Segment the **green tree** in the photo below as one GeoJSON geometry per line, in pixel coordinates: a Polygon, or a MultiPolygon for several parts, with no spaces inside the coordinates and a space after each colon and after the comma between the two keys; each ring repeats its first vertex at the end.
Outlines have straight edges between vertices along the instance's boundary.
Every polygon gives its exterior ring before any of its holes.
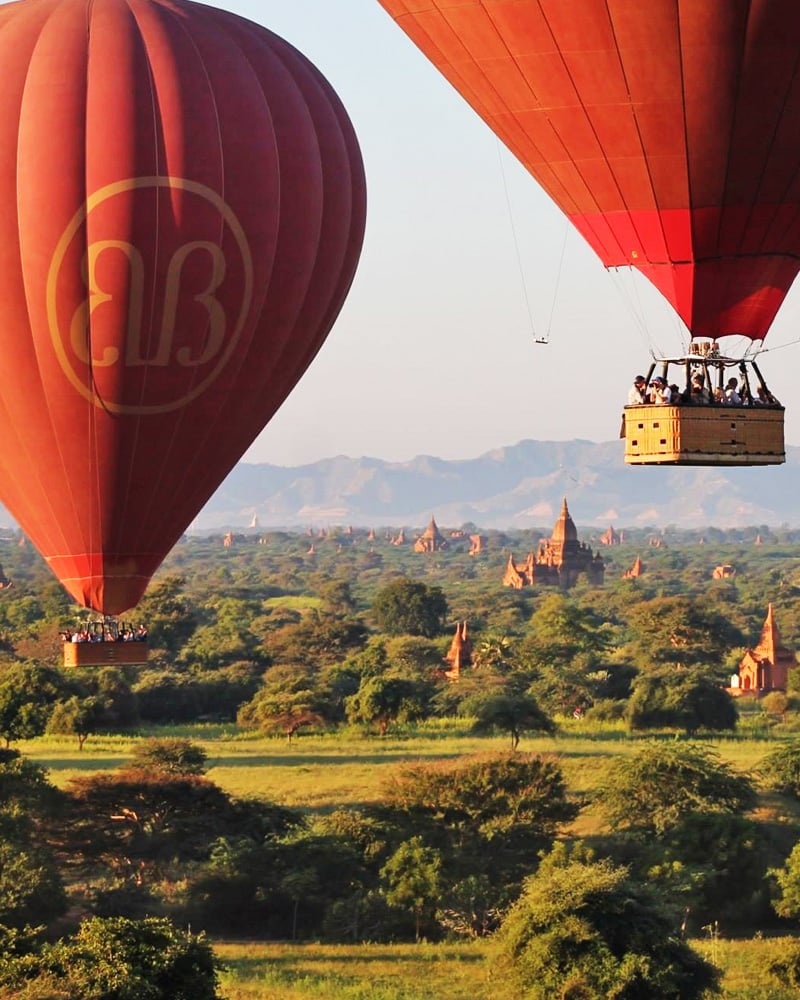
{"type": "Polygon", "coordinates": [[[415,939],[419,942],[421,928],[424,918],[433,916],[442,890],[441,872],[442,862],[439,852],[424,845],[421,837],[414,837],[400,845],[381,870],[381,877],[385,885],[385,895],[389,903],[411,911],[415,921],[415,939]]]}
{"type": "Polygon", "coordinates": [[[49,783],[45,770],[37,763],[20,755],[16,750],[0,748],[0,815],[7,814],[24,817],[29,821],[40,821],[53,814],[61,801],[61,793],[49,783]]]}
{"type": "Polygon", "coordinates": [[[83,750],[84,743],[89,736],[97,732],[104,722],[106,714],[102,699],[96,696],[80,697],[75,695],[65,701],[59,702],[55,705],[49,718],[46,731],[55,734],[77,736],[79,752],[83,750]]]}
{"type": "Polygon", "coordinates": [[[122,918],[92,918],[83,923],[74,938],[43,945],[38,953],[7,961],[0,970],[0,982],[16,988],[18,997],[67,997],[71,1000],[220,1000],[217,990],[219,965],[209,943],[202,937],[179,929],[166,918],[149,917],[139,921],[122,918]]]}
{"type": "Polygon", "coordinates": [[[615,760],[598,795],[612,829],[623,830],[643,839],[661,835],[675,828],[690,815],[698,813],[737,813],[753,807],[757,798],[750,778],[738,774],[712,750],[701,745],[676,742],[651,742],[630,756],[615,760]]]}
{"type": "Polygon", "coordinates": [[[574,819],[580,808],[569,800],[561,768],[553,758],[519,753],[470,757],[459,760],[404,766],[384,785],[384,801],[377,814],[389,820],[402,840],[421,835],[427,845],[441,850],[451,885],[471,875],[489,874],[499,896],[535,867],[539,851],[550,847],[560,826],[574,819]]]}
{"type": "Polygon", "coordinates": [[[257,660],[260,655],[260,642],[251,627],[260,605],[255,601],[231,597],[223,597],[216,600],[213,606],[206,606],[206,613],[211,615],[212,620],[199,626],[185,643],[182,652],[182,657],[186,662],[198,664],[203,668],[213,670],[240,661],[244,662],[257,660]]]}
{"type": "Polygon", "coordinates": [[[392,722],[411,722],[426,716],[432,693],[432,685],[428,683],[400,678],[379,676],[364,678],[360,685],[358,691],[347,699],[345,704],[348,721],[355,723],[377,724],[381,735],[385,735],[392,722]]]}
{"type": "Polygon", "coordinates": [[[224,791],[207,779],[199,776],[125,768],[118,771],[79,776],[71,780],[68,787],[69,806],[64,823],[65,849],[87,861],[99,864],[117,878],[135,880],[140,886],[182,877],[187,863],[205,860],[213,842],[219,837],[241,829],[244,817],[224,791]]]}
{"type": "Polygon", "coordinates": [[[0,676],[0,736],[5,738],[7,748],[11,741],[32,738],[43,734],[54,705],[66,692],[66,685],[62,676],[54,669],[30,663],[20,663],[6,668],[0,676]]]}
{"type": "Polygon", "coordinates": [[[334,699],[329,700],[317,673],[305,664],[279,664],[269,669],[264,676],[262,685],[249,702],[241,706],[236,718],[240,725],[258,728],[264,732],[283,732],[289,740],[304,727],[324,725],[328,718],[333,719],[338,711],[334,699]]]}
{"type": "Polygon", "coordinates": [[[758,911],[768,912],[765,877],[767,865],[765,835],[761,826],[746,817],[728,812],[701,812],[690,814],[658,840],[652,840],[643,853],[644,869],[653,886],[662,885],[666,892],[678,892],[685,905],[685,918],[696,930],[716,920],[727,928],[752,924],[758,911]]]}
{"type": "Polygon", "coordinates": [[[599,659],[608,647],[609,640],[603,627],[604,623],[590,608],[581,606],[578,602],[559,593],[554,593],[545,597],[531,619],[524,646],[526,654],[544,662],[556,662],[567,665],[579,654],[588,654],[599,659]]]}
{"type": "Polygon", "coordinates": [[[794,740],[790,743],[780,745],[763,758],[758,767],[758,771],[767,786],[781,794],[797,798],[800,797],[800,740],[794,740]]]}
{"type": "Polygon", "coordinates": [[[62,795],[47,781],[45,771],[37,764],[20,756],[15,750],[0,750],[0,926],[20,928],[42,924],[62,914],[66,908],[66,897],[53,852],[48,843],[48,826],[57,814],[62,795]]]}
{"type": "Polygon", "coordinates": [[[196,720],[202,709],[203,702],[201,684],[197,677],[169,670],[147,670],[139,676],[134,686],[140,716],[143,721],[159,724],[189,722],[196,720]]]}
{"type": "Polygon", "coordinates": [[[800,841],[793,848],[784,865],[780,868],[770,869],[768,874],[777,882],[778,893],[773,902],[773,908],[779,916],[792,919],[800,918],[800,841]]]}
{"type": "Polygon", "coordinates": [[[476,717],[472,729],[479,734],[499,730],[510,734],[512,750],[516,750],[523,732],[536,732],[551,735],[555,733],[556,727],[552,720],[540,709],[535,699],[529,695],[509,690],[476,695],[461,704],[461,714],[476,717]]]}
{"type": "Polygon", "coordinates": [[[343,616],[347,616],[355,612],[356,604],[349,581],[345,580],[332,580],[320,586],[319,595],[324,610],[331,614],[343,616]]]}
{"type": "Polygon", "coordinates": [[[607,860],[596,861],[577,844],[570,852],[562,843],[543,859],[537,873],[526,880],[522,895],[507,914],[497,934],[493,978],[496,991],[500,996],[547,1000],[557,997],[585,1000],[642,1000],[699,1000],[710,991],[718,992],[719,973],[676,935],[674,916],[647,887],[630,878],[628,870],[607,860]]]}
{"type": "Polygon", "coordinates": [[[32,844],[25,824],[6,821],[0,820],[0,926],[19,928],[44,924],[65,912],[67,901],[61,877],[52,854],[43,847],[32,844]]]}
{"type": "Polygon", "coordinates": [[[412,679],[430,679],[436,671],[442,667],[443,660],[441,642],[423,637],[403,635],[389,639],[385,644],[389,672],[394,676],[412,679]]]}
{"type": "Polygon", "coordinates": [[[800,944],[788,940],[781,948],[781,955],[770,963],[769,972],[779,984],[793,990],[792,995],[797,995],[797,991],[800,986],[800,944]]]}
{"type": "Polygon", "coordinates": [[[137,617],[148,626],[148,640],[152,651],[163,651],[170,659],[174,660],[197,626],[197,620],[190,601],[185,594],[186,579],[178,575],[168,575],[151,584],[137,607],[137,617]]]}
{"type": "Polygon", "coordinates": [[[441,588],[403,577],[392,581],[378,593],[372,605],[372,616],[379,631],[391,635],[416,635],[430,638],[441,634],[447,614],[447,602],[441,588]]]}
{"type": "Polygon", "coordinates": [[[729,617],[716,610],[709,600],[686,596],[660,598],[643,602],[630,609],[628,620],[632,649],[637,665],[644,670],[665,665],[680,667],[704,666],[717,670],[716,679],[722,682],[726,679],[724,668],[725,658],[731,648],[745,645],[744,636],[731,622],[729,617]]]}
{"type": "Polygon", "coordinates": [[[149,738],[136,744],[126,769],[136,771],[142,771],[175,776],[199,776],[206,772],[207,755],[204,749],[198,744],[184,738],[149,738]]]}
{"type": "Polygon", "coordinates": [[[662,673],[641,674],[635,681],[624,717],[633,730],[668,728],[680,728],[690,735],[700,730],[717,731],[736,729],[738,715],[734,700],[716,681],[696,670],[669,670],[662,673]]]}

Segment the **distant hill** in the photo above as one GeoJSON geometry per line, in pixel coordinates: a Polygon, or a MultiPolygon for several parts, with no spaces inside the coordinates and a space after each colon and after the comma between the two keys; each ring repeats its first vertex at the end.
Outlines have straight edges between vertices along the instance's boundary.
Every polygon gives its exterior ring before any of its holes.
{"type": "Polygon", "coordinates": [[[403,463],[341,456],[298,467],[239,463],[194,522],[193,529],[246,527],[256,516],[261,527],[296,527],[336,525],[419,527],[425,525],[433,513],[441,525],[458,526],[470,522],[482,528],[524,528],[551,524],[557,515],[562,497],[567,495],[572,515],[578,524],[629,526],[735,527],[800,523],[800,448],[788,448],[785,466],[754,468],[633,468],[624,466],[622,442],[593,443],[588,441],[550,442],[527,440],[467,460],[449,461],[423,455],[403,463]]]}

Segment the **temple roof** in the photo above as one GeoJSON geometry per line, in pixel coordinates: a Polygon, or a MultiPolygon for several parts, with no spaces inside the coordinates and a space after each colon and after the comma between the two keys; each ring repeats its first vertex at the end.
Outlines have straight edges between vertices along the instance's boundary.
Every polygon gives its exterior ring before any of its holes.
{"type": "Polygon", "coordinates": [[[423,534],[423,538],[433,538],[439,540],[443,538],[436,523],[433,514],[429,523],[423,534]]]}
{"type": "Polygon", "coordinates": [[[577,541],[578,535],[577,529],[571,517],[568,509],[566,497],[562,499],[562,505],[559,517],[554,527],[552,537],[552,541],[556,542],[561,541],[577,541]]]}
{"type": "Polygon", "coordinates": [[[783,646],[775,618],[773,606],[771,601],[768,606],[768,611],[759,642],[753,651],[760,659],[767,659],[772,663],[776,663],[779,656],[791,655],[789,650],[783,646]]]}

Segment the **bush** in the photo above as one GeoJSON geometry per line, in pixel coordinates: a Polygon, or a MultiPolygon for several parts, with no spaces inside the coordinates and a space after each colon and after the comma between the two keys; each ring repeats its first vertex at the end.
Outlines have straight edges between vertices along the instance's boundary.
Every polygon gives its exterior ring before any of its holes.
{"type": "Polygon", "coordinates": [[[217,990],[219,965],[208,942],[202,937],[180,930],[168,919],[151,917],[140,921],[118,918],[103,919],[95,917],[84,922],[74,938],[43,945],[38,953],[9,958],[0,969],[0,983],[15,988],[17,1000],[28,1000],[46,995],[65,1000],[220,1000],[217,990]]]}
{"type": "Polygon", "coordinates": [[[631,879],[626,868],[616,866],[608,860],[595,861],[579,844],[570,852],[562,843],[542,860],[538,873],[526,880],[522,896],[507,914],[496,936],[496,957],[493,968],[497,995],[528,1000],[552,1000],[557,997],[578,1000],[640,1000],[698,1000],[709,990],[717,990],[719,973],[673,933],[674,915],[644,886],[631,879]]]}

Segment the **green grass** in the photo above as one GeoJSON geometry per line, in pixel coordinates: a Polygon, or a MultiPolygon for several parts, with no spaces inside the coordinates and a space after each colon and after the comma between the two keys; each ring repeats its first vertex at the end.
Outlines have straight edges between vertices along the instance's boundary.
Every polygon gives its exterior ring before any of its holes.
{"type": "Polygon", "coordinates": [[[228,1000],[388,1000],[475,1000],[487,996],[487,970],[484,958],[485,946],[480,944],[330,945],[245,944],[215,943],[215,951],[228,967],[223,979],[222,992],[228,1000]]]}
{"type": "MultiPolygon", "coordinates": [[[[231,794],[259,797],[316,813],[379,801],[385,778],[402,763],[435,760],[508,749],[508,738],[470,736],[462,720],[421,727],[417,732],[395,733],[383,738],[353,731],[303,736],[292,741],[267,737],[229,725],[206,725],[145,731],[138,735],[92,737],[80,753],[74,738],[46,737],[18,745],[20,750],[49,769],[52,781],[62,787],[73,775],[114,768],[128,760],[137,741],[148,736],[185,737],[199,743],[208,754],[209,777],[231,794]]],[[[215,942],[215,949],[227,965],[222,992],[230,1000],[431,1000],[493,1000],[486,962],[487,943],[345,946],[341,945],[215,942]]],[[[644,737],[632,737],[618,728],[567,723],[556,738],[523,739],[519,750],[557,755],[569,788],[574,794],[591,794],[616,758],[633,753],[644,737]]],[[[696,949],[724,970],[724,1000],[786,1000],[798,994],[780,989],[769,979],[765,964],[787,944],[784,938],[746,941],[704,940],[694,942],[696,949]]],[[[704,740],[739,771],[753,771],[776,741],[719,738],[704,740]]],[[[791,839],[800,824],[799,810],[764,794],[758,813],[791,839]]],[[[602,816],[590,804],[569,831],[573,835],[590,837],[602,830],[602,816]]]]}
{"type": "MultiPolygon", "coordinates": [[[[477,753],[507,751],[510,745],[506,736],[480,737],[469,734],[461,721],[408,733],[391,733],[383,738],[354,731],[297,737],[290,742],[280,737],[265,737],[230,724],[175,727],[144,732],[136,736],[91,736],[80,752],[75,738],[50,736],[19,744],[20,750],[49,769],[52,782],[62,787],[73,775],[114,768],[127,761],[137,740],[152,735],[189,738],[201,745],[208,755],[209,777],[228,792],[239,797],[254,796],[315,812],[379,801],[383,782],[393,769],[404,763],[437,760],[477,753]]],[[[560,731],[559,736],[523,739],[519,750],[557,755],[570,790],[577,794],[588,793],[600,783],[614,759],[633,753],[643,740],[614,728],[589,730],[576,726],[560,731]]],[[[722,738],[705,741],[738,770],[752,771],[775,743],[722,738]]],[[[590,810],[575,826],[578,833],[591,832],[597,823],[590,810]]]]}
{"type": "MultiPolygon", "coordinates": [[[[215,950],[226,966],[221,990],[228,1000],[393,1000],[492,1000],[493,991],[488,973],[488,943],[374,945],[266,944],[215,943],[215,950]]],[[[766,940],[702,940],[691,942],[698,952],[723,970],[723,1000],[792,1000],[798,992],[779,987],[767,972],[768,961],[778,956],[792,939],[778,938],[766,940]]]]}

